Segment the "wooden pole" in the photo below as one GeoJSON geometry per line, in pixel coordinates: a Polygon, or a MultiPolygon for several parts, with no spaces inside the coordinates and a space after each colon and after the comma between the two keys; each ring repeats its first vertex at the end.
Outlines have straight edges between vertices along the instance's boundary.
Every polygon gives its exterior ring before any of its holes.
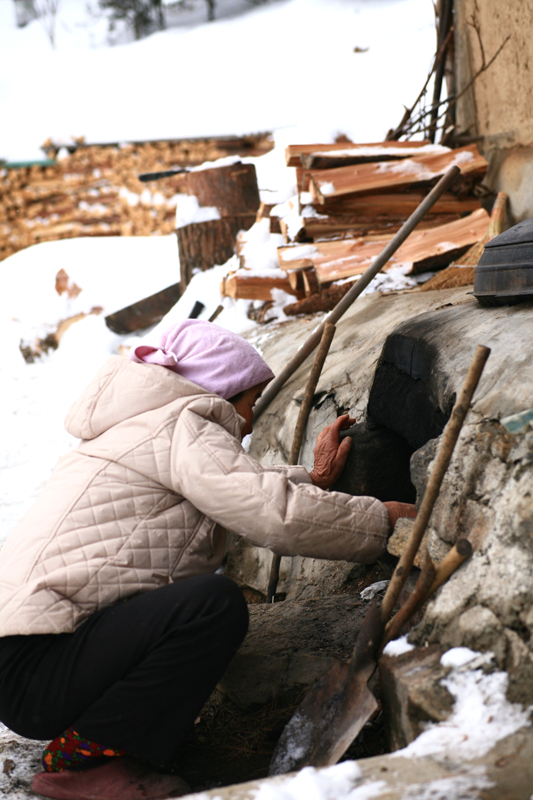
{"type": "MultiPolygon", "coordinates": [[[[335,325],[347,310],[392,256],[438,199],[444,193],[460,174],[460,169],[456,166],[449,169],[409,218],[376,258],[372,264],[339,302],[328,316],[327,321],[335,325]]],[[[256,405],[254,419],[257,420],[285,383],[316,348],[321,339],[326,321],[324,321],[307,340],[279,374],[269,385],[256,405]]]]}
{"type": "MultiPolygon", "coordinates": [[[[327,321],[324,327],[321,340],[306,387],[304,396],[297,420],[289,458],[289,465],[297,465],[306,426],[317,384],[335,332],[335,325],[327,321]]],[[[267,603],[274,602],[276,588],[279,578],[279,572],[281,560],[281,556],[273,555],[267,591],[267,603]]]]}
{"type": "Polygon", "coordinates": [[[408,576],[425,531],[442,483],[473,395],[490,352],[489,348],[478,345],[462,389],[457,399],[446,427],[432,471],[406,547],[397,564],[381,606],[381,616],[383,621],[388,621],[389,617],[408,576]]]}

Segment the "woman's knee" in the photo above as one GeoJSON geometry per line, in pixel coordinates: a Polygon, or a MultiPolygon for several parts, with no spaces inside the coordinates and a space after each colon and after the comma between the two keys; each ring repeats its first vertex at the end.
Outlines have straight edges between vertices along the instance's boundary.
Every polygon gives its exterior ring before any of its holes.
{"type": "Polygon", "coordinates": [[[214,574],[197,577],[199,591],[203,593],[211,608],[216,609],[216,613],[222,615],[234,627],[242,630],[242,639],[247,632],[249,617],[247,604],[242,591],[234,581],[221,574],[214,574]]]}

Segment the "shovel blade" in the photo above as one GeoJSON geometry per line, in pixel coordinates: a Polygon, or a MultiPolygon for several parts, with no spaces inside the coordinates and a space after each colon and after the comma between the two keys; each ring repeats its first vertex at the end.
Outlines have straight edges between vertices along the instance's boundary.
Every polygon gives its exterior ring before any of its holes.
{"type": "Polygon", "coordinates": [[[376,664],[369,664],[365,670],[360,670],[349,679],[349,663],[336,662],[311,690],[284,729],[273,756],[269,771],[270,775],[284,774],[311,765],[317,767],[333,765],[340,759],[366,723],[378,708],[378,703],[368,687],[368,681],[375,668],[376,664]]]}
{"type": "Polygon", "coordinates": [[[269,770],[270,775],[285,774],[311,765],[317,767],[333,765],[340,759],[366,723],[378,709],[378,703],[367,685],[376,667],[375,653],[384,627],[376,605],[369,610],[359,635],[352,659],[348,662],[336,661],[324,676],[320,678],[304,699],[285,727],[275,750],[269,770]]]}

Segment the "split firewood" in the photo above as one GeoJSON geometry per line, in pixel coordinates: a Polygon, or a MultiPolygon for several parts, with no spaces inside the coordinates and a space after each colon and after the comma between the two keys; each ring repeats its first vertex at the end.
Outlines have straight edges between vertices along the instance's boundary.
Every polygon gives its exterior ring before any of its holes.
{"type": "MultiPolygon", "coordinates": [[[[338,238],[357,238],[363,236],[383,237],[384,234],[395,234],[406,221],[407,216],[397,217],[387,216],[370,218],[349,216],[345,217],[331,217],[327,216],[323,218],[310,216],[302,218],[302,227],[293,237],[293,242],[308,242],[314,240],[338,238]]],[[[429,214],[416,226],[416,230],[421,230],[445,224],[460,219],[462,215],[458,214],[429,214]]]]}
{"type": "Polygon", "coordinates": [[[242,269],[232,273],[223,279],[220,288],[221,296],[228,296],[234,299],[243,299],[268,301],[273,300],[272,289],[279,289],[300,299],[304,296],[303,290],[293,289],[287,275],[275,273],[273,276],[259,275],[251,271],[242,269]]]}
{"type": "Polygon", "coordinates": [[[456,165],[460,167],[462,175],[470,175],[481,178],[485,173],[489,163],[479,154],[476,145],[470,145],[442,154],[415,157],[407,159],[385,162],[364,164],[327,170],[311,171],[309,189],[315,203],[323,204],[327,198],[341,197],[345,195],[366,193],[380,189],[388,189],[422,183],[433,182],[439,178],[452,166],[456,165]]]}
{"type": "MultiPolygon", "coordinates": [[[[339,216],[351,215],[355,217],[360,216],[367,218],[388,216],[407,219],[420,204],[427,193],[414,189],[407,189],[406,191],[344,196],[337,198],[324,197],[324,204],[316,204],[315,207],[320,215],[339,216]]],[[[441,214],[462,214],[469,213],[481,207],[482,205],[480,198],[468,197],[461,199],[450,193],[445,193],[436,202],[428,213],[428,217],[441,214]]]]}
{"type": "Polygon", "coordinates": [[[286,148],[285,155],[287,166],[294,167],[304,166],[308,169],[329,168],[344,165],[411,157],[415,154],[432,154],[448,152],[449,148],[433,145],[427,141],[385,141],[385,142],[361,144],[347,142],[328,144],[290,145],[286,148]]]}
{"type": "MultiPolygon", "coordinates": [[[[392,236],[383,236],[380,241],[370,240],[366,237],[318,242],[278,248],[278,259],[281,268],[288,271],[314,267],[319,284],[323,284],[362,274],[382,250],[392,236]]],[[[397,264],[411,263],[411,273],[417,273],[441,268],[448,265],[471,245],[484,237],[489,223],[489,217],[485,209],[479,209],[467,217],[448,224],[428,229],[414,231],[401,246],[384,268],[386,270],[397,264]]]]}

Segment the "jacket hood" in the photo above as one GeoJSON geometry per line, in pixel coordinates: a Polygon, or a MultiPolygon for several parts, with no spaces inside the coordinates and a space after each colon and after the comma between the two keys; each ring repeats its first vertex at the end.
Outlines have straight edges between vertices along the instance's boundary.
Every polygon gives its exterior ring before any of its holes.
{"type": "Polygon", "coordinates": [[[121,356],[112,356],[100,370],[68,412],[65,422],[65,427],[70,434],[82,440],[89,440],[97,437],[115,425],[146,412],[159,408],[182,398],[212,394],[193,383],[160,366],[134,363],[121,356]]]}

